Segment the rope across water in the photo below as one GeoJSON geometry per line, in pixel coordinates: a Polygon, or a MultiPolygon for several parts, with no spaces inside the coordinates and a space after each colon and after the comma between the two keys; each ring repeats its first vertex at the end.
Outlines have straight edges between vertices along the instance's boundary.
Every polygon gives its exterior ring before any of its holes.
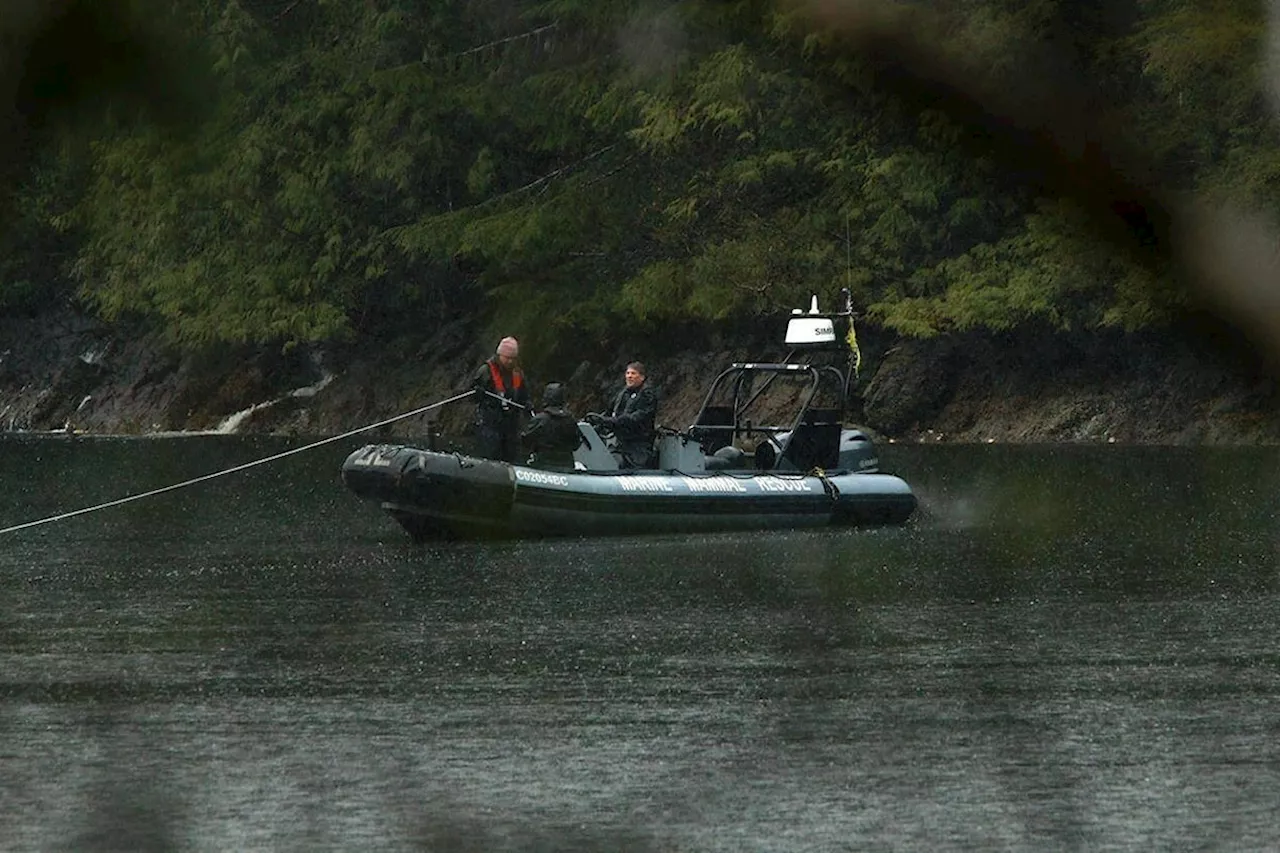
{"type": "Polygon", "coordinates": [[[71,518],[184,488],[271,462],[341,440],[412,417],[421,415],[433,409],[462,400],[473,395],[476,391],[470,390],[453,397],[371,424],[260,459],[170,485],[91,506],[0,529],[0,535],[71,518]]]}

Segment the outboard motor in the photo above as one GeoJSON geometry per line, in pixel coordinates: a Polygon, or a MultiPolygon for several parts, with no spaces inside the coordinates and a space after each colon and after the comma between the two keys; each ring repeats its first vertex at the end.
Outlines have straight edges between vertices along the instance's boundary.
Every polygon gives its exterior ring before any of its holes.
{"type": "Polygon", "coordinates": [[[839,465],[840,469],[856,473],[870,473],[879,471],[878,453],[874,444],[865,433],[857,429],[844,429],[841,433],[839,449],[839,465]]]}

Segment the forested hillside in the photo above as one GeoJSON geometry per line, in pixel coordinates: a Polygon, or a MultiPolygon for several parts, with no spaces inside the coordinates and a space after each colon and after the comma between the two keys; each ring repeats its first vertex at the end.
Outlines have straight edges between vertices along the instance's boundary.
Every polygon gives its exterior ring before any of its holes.
{"type": "MultiPolygon", "coordinates": [[[[883,61],[846,49],[824,21],[800,7],[749,0],[685,0],[679,3],[594,0],[199,0],[163,5],[135,1],[106,4],[117,28],[180,49],[182,61],[159,70],[186,104],[176,119],[150,101],[115,97],[69,99],[55,111],[33,109],[76,82],[74,57],[29,71],[18,109],[39,112],[14,181],[0,252],[0,307],[10,313],[72,298],[108,320],[127,319],[158,328],[183,349],[246,341],[281,345],[362,338],[425,327],[464,312],[521,335],[543,357],[624,326],[639,333],[676,319],[725,321],[807,302],[807,294],[851,286],[857,310],[869,320],[907,337],[1042,322],[1061,329],[1150,328],[1174,318],[1187,296],[1161,282],[1162,269],[1103,241],[1070,188],[1009,157],[988,124],[974,127],[918,86],[908,98],[883,61]]],[[[1259,75],[1266,17],[1260,3],[1229,0],[938,0],[929,4],[932,43],[993,91],[1017,91],[1032,77],[1084,94],[1090,120],[1139,154],[1149,183],[1273,209],[1280,148],[1259,75]]]]}

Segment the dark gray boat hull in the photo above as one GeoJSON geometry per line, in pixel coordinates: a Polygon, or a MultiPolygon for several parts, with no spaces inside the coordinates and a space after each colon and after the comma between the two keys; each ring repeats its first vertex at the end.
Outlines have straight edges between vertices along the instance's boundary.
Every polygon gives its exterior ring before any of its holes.
{"type": "Polygon", "coordinates": [[[342,467],[343,482],[358,496],[378,503],[416,540],[453,536],[476,537],[574,536],[668,532],[697,532],[897,524],[905,522],[916,509],[916,499],[907,483],[894,475],[875,473],[808,473],[729,471],[689,474],[672,471],[587,472],[546,470],[396,445],[369,445],[352,453],[342,467]]]}

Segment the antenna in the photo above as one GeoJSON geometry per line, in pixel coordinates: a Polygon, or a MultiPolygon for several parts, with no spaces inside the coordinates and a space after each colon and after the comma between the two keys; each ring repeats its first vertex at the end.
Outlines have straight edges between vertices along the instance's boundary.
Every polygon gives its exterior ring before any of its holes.
{"type": "Polygon", "coordinates": [[[846,211],[846,287],[851,288],[851,249],[850,226],[850,216],[846,211]]]}

